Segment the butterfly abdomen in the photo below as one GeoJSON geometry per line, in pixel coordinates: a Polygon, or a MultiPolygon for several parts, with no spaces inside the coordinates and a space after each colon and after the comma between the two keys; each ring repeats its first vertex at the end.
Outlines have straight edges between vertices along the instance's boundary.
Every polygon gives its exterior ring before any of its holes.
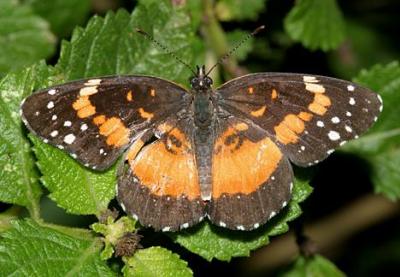
{"type": "Polygon", "coordinates": [[[213,135],[214,123],[214,114],[213,112],[214,108],[208,91],[201,91],[200,93],[196,93],[193,102],[193,112],[195,129],[194,142],[195,146],[196,164],[198,170],[199,180],[201,191],[201,198],[204,200],[211,200],[212,182],[212,174],[211,170],[212,156],[213,135]]]}

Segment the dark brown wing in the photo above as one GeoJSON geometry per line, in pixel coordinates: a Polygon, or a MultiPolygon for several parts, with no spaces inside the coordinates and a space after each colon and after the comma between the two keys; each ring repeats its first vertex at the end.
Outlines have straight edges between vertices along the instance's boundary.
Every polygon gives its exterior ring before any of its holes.
{"type": "Polygon", "coordinates": [[[168,81],[153,77],[141,76],[111,76],[75,81],[41,90],[28,97],[21,106],[23,120],[28,128],[46,142],[66,151],[84,165],[93,169],[102,170],[110,167],[120,155],[139,135],[164,121],[176,113],[187,104],[189,95],[184,88],[168,81]]]}
{"type": "Polygon", "coordinates": [[[217,131],[217,138],[214,145],[212,163],[212,198],[208,208],[208,214],[212,222],[220,226],[236,230],[249,230],[257,228],[265,223],[287,205],[291,197],[293,182],[293,175],[291,166],[288,160],[276,144],[268,136],[265,131],[255,126],[251,123],[247,123],[233,116],[226,116],[218,118],[217,131]]]}
{"type": "Polygon", "coordinates": [[[228,82],[216,90],[219,107],[233,115],[246,121],[251,122],[266,131],[269,137],[278,144],[282,151],[294,163],[300,166],[309,166],[323,160],[336,148],[364,133],[376,120],[382,108],[382,102],[379,95],[354,83],[327,77],[311,75],[279,73],[258,73],[244,76],[228,82]]]}
{"type": "Polygon", "coordinates": [[[138,219],[142,225],[152,227],[157,230],[168,231],[176,231],[193,225],[204,219],[206,204],[201,198],[198,170],[196,165],[193,141],[193,124],[190,118],[177,119],[171,117],[168,121],[158,126],[158,130],[161,134],[160,139],[142,148],[144,140],[139,139],[130,149],[126,156],[125,165],[119,170],[117,197],[125,211],[138,219]]]}

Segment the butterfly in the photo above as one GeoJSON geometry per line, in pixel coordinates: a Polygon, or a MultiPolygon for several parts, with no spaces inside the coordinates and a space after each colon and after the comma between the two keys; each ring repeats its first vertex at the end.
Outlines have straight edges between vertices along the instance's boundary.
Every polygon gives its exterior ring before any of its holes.
{"type": "Polygon", "coordinates": [[[303,167],[311,166],[323,160],[337,148],[349,140],[357,138],[373,124],[382,110],[382,101],[379,95],[352,82],[316,75],[286,73],[258,73],[246,75],[229,81],[216,89],[212,89],[212,80],[201,65],[190,80],[190,90],[172,82],[160,78],[147,76],[119,76],[101,77],[75,81],[40,90],[25,99],[21,106],[22,118],[28,129],[44,141],[67,152],[82,165],[100,171],[107,169],[123,154],[123,160],[119,165],[117,181],[117,198],[124,211],[138,220],[144,226],[152,227],[156,230],[175,231],[195,225],[206,217],[214,224],[233,230],[252,230],[264,224],[282,210],[290,202],[293,186],[293,173],[291,163],[303,167]]]}

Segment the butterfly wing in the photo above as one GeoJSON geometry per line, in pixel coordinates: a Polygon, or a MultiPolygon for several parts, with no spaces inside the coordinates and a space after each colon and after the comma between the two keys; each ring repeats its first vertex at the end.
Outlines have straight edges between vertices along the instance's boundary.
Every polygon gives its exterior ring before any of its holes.
{"type": "Polygon", "coordinates": [[[295,164],[301,166],[309,166],[323,160],[336,148],[350,140],[356,138],[370,127],[376,120],[382,108],[382,102],[379,95],[354,83],[327,77],[310,75],[279,73],[258,73],[240,77],[226,83],[216,90],[219,107],[224,110],[246,121],[251,122],[267,132],[269,136],[289,158],[295,164]]]}
{"type": "Polygon", "coordinates": [[[245,122],[231,115],[219,116],[217,123],[217,138],[213,148],[212,171],[212,198],[208,208],[208,214],[211,221],[217,225],[236,230],[249,230],[257,228],[275,215],[286,206],[290,199],[293,183],[293,173],[289,162],[278,146],[269,138],[267,133],[253,124],[245,122]]]}
{"type": "Polygon", "coordinates": [[[109,168],[120,155],[139,135],[155,126],[180,110],[182,106],[186,105],[188,94],[185,89],[171,82],[157,78],[142,76],[115,76],[77,81],[45,89],[33,94],[26,99],[21,106],[22,118],[29,130],[42,138],[45,142],[64,150],[84,165],[97,170],[109,168]]]}
{"type": "Polygon", "coordinates": [[[193,139],[193,123],[190,117],[179,118],[172,118],[157,127],[161,138],[146,146],[139,152],[139,150],[143,144],[140,140],[131,147],[126,156],[125,166],[120,170],[118,180],[119,184],[117,198],[126,212],[139,219],[140,223],[145,226],[152,227],[157,230],[168,231],[176,231],[194,225],[203,219],[205,214],[205,202],[201,200],[198,170],[196,166],[193,139]]]}

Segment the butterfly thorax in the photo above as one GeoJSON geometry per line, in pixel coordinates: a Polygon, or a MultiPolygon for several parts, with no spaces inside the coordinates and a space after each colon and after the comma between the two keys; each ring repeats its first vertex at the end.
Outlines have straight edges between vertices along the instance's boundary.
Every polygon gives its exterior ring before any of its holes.
{"type": "Polygon", "coordinates": [[[202,129],[207,129],[211,127],[212,120],[214,107],[212,101],[212,91],[211,87],[212,83],[212,79],[205,74],[205,69],[204,64],[201,68],[197,66],[197,72],[195,76],[191,78],[190,82],[191,84],[193,97],[193,102],[194,122],[196,127],[202,129]]]}

